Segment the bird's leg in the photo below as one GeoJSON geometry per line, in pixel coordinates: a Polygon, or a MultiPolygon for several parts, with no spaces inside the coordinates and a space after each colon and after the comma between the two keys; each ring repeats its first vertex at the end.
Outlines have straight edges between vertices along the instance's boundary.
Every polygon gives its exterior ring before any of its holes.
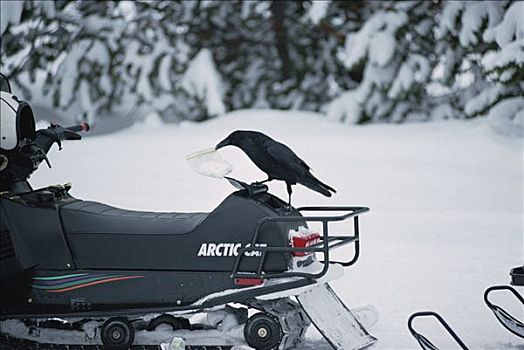
{"type": "Polygon", "coordinates": [[[260,184],[266,183],[267,182],[272,181],[272,178],[268,176],[269,177],[265,180],[260,182],[260,184]]]}
{"type": "Polygon", "coordinates": [[[256,185],[260,185],[273,180],[272,179],[269,175],[267,179],[262,181],[257,181],[253,183],[256,185]]]}
{"type": "Polygon", "coordinates": [[[291,184],[287,183],[286,182],[288,195],[289,196],[288,199],[289,197],[288,204],[288,210],[291,210],[291,201],[292,189],[291,184]]]}

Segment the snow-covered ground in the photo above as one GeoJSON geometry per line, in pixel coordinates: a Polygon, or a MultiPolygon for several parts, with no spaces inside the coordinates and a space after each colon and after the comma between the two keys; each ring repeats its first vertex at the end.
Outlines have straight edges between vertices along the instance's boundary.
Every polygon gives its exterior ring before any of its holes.
{"type": "MultiPolygon", "coordinates": [[[[362,254],[356,266],[348,270],[343,278],[333,283],[333,287],[349,307],[371,304],[378,310],[380,319],[371,331],[379,340],[372,349],[415,349],[419,347],[406,329],[407,318],[413,311],[429,309],[440,312],[456,330],[471,349],[524,349],[523,341],[503,329],[483,303],[482,294],[492,284],[509,284],[509,268],[523,263],[523,139],[502,137],[483,120],[442,122],[398,125],[351,126],[328,122],[313,113],[262,110],[258,111],[238,111],[202,124],[163,125],[152,120],[115,134],[88,138],[81,142],[66,142],[63,152],[51,151],[52,170],[42,166],[31,180],[35,186],[72,181],[74,196],[138,210],[183,211],[212,210],[233,188],[226,182],[193,174],[185,160],[185,155],[213,146],[235,129],[254,129],[262,131],[287,144],[313,168],[316,176],[337,189],[337,194],[329,199],[297,185],[293,199],[295,205],[363,205],[371,207],[371,212],[361,218],[362,254]]],[[[219,152],[235,167],[232,176],[248,181],[264,179],[264,175],[237,149],[228,147],[219,152]]],[[[416,325],[443,349],[457,348],[432,320],[420,320],[416,325]]],[[[308,343],[300,349],[330,349],[315,330],[308,332],[308,343]]],[[[494,294],[495,300],[520,317],[524,312],[512,298],[494,294]]],[[[271,191],[286,199],[285,184],[272,183],[271,191]]]]}

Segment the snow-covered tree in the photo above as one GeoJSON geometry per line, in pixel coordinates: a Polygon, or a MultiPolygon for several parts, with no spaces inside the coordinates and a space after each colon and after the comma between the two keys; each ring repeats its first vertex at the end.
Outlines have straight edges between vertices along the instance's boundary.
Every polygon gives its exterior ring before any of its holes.
{"type": "Polygon", "coordinates": [[[198,47],[193,49],[187,44],[184,36],[185,24],[183,20],[176,20],[185,17],[189,3],[171,2],[143,2],[134,2],[132,20],[125,35],[125,45],[121,65],[125,69],[122,73],[127,80],[127,99],[135,96],[139,98],[137,103],[157,112],[164,121],[173,122],[185,119],[194,120],[204,120],[225,112],[220,79],[211,55],[205,50],[200,51],[198,47]]]}
{"type": "Polygon", "coordinates": [[[438,7],[432,2],[416,1],[414,2],[381,2],[373,3],[374,9],[360,30],[347,34],[343,59],[348,71],[361,70],[363,74],[362,79],[357,87],[343,93],[330,104],[327,113],[330,119],[353,123],[384,121],[400,122],[406,120],[419,120],[429,118],[433,107],[428,101],[426,88],[437,59],[429,54],[434,46],[432,31],[438,7]]]}
{"type": "Polygon", "coordinates": [[[1,2],[5,13],[10,13],[2,22],[2,71],[11,77],[27,99],[75,119],[93,120],[95,116],[128,114],[139,108],[142,115],[149,110],[157,112],[164,121],[176,121],[181,119],[202,120],[221,113],[226,109],[251,108],[293,108],[320,110],[343,89],[354,86],[353,75],[345,74],[345,68],[337,58],[337,52],[343,43],[343,33],[357,26],[361,2],[348,3],[334,2],[326,6],[321,2],[239,1],[141,1],[129,2],[107,1],[61,2],[57,3],[27,0],[13,3],[1,2]],[[322,16],[316,15],[319,4],[324,7],[322,16]],[[195,66],[207,74],[195,74],[195,66]],[[37,23],[41,31],[31,32],[37,23]],[[32,37],[33,43],[23,43],[32,37]]]}
{"type": "Polygon", "coordinates": [[[524,14],[524,2],[520,1],[512,4],[508,7],[501,22],[495,26],[485,31],[483,35],[484,41],[490,43],[496,42],[497,48],[489,51],[484,54],[481,60],[482,67],[487,74],[487,79],[493,83],[492,87],[482,92],[473,100],[466,104],[466,113],[481,113],[489,108],[489,117],[495,127],[504,132],[524,136],[524,23],[522,19],[524,14]],[[482,105],[486,108],[477,108],[482,105]]]}
{"type": "Polygon", "coordinates": [[[165,121],[175,121],[184,119],[203,120],[224,112],[220,79],[210,55],[197,48],[190,50],[185,43],[181,23],[166,21],[166,17],[177,18],[182,16],[187,7],[183,2],[151,2],[145,1],[129,2],[107,1],[58,2],[28,1],[2,2],[2,21],[1,52],[2,72],[12,79],[15,87],[21,91],[23,96],[37,106],[42,105],[47,107],[47,114],[64,114],[70,119],[85,119],[93,121],[96,115],[128,114],[140,107],[144,113],[151,111],[157,112],[165,121]],[[196,80],[184,72],[196,64],[208,74],[196,80]],[[196,83],[200,89],[193,88],[196,83]]]}
{"type": "Polygon", "coordinates": [[[295,8],[289,4],[286,10],[286,27],[289,39],[288,45],[290,73],[285,82],[279,86],[274,96],[275,104],[281,108],[291,108],[318,111],[324,111],[327,104],[344,90],[355,87],[360,74],[352,75],[348,74],[342,62],[337,58],[339,51],[343,46],[346,32],[357,29],[361,26],[363,21],[362,17],[367,8],[362,1],[346,2],[313,1],[309,3],[294,3],[295,8]]]}
{"type": "Polygon", "coordinates": [[[523,118],[519,114],[523,93],[523,1],[336,1],[312,0],[290,1],[237,0],[223,1],[145,1],[48,1],[24,0],[20,1],[1,1],[0,46],[1,69],[11,80],[21,95],[53,118],[62,113],[64,118],[93,120],[102,116],[146,115],[153,111],[168,123],[186,119],[198,121],[205,120],[231,109],[252,108],[302,109],[326,112],[330,119],[348,123],[389,122],[451,118],[469,118],[502,113],[508,117],[497,117],[515,124],[523,118]]]}
{"type": "Polygon", "coordinates": [[[517,113],[522,110],[524,90],[524,24],[522,20],[524,13],[524,2],[492,1],[473,2],[465,1],[451,1],[444,4],[439,26],[436,31],[438,38],[437,54],[442,56],[443,74],[436,80],[445,87],[444,96],[449,96],[450,103],[453,107],[455,116],[468,118],[489,115],[494,124],[499,125],[510,122],[518,133],[522,133],[523,117],[517,113]]]}
{"type": "Polygon", "coordinates": [[[203,1],[187,2],[186,16],[182,19],[185,33],[184,38],[190,47],[203,47],[210,50],[225,87],[225,101],[230,109],[247,108],[296,108],[314,110],[319,110],[338,93],[337,89],[350,87],[353,81],[351,77],[344,73],[344,66],[336,59],[337,51],[343,42],[343,32],[355,27],[353,17],[360,2],[351,3],[339,2],[330,4],[321,18],[311,19],[312,8],[309,2],[257,1],[203,1]]]}
{"type": "Polygon", "coordinates": [[[266,85],[275,80],[274,76],[276,71],[275,54],[268,43],[268,39],[271,35],[269,3],[257,1],[245,2],[235,0],[222,2],[214,1],[203,1],[185,2],[186,10],[183,18],[184,38],[190,47],[201,47],[207,49],[211,53],[217,69],[221,75],[224,88],[225,100],[228,107],[232,109],[255,107],[269,107],[266,98],[266,85]]]}

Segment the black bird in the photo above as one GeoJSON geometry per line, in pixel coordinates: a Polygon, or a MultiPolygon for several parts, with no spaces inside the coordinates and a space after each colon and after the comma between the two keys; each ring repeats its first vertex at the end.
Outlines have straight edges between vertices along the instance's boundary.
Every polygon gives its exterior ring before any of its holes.
{"type": "Polygon", "coordinates": [[[255,165],[268,175],[268,179],[261,183],[273,180],[281,180],[286,182],[289,199],[289,206],[291,206],[292,185],[301,184],[328,197],[337,191],[314,177],[310,172],[310,167],[301,159],[287,146],[274,140],[261,132],[238,130],[232,133],[226,138],[216,145],[216,150],[229,145],[238,147],[245,152],[255,165]]]}

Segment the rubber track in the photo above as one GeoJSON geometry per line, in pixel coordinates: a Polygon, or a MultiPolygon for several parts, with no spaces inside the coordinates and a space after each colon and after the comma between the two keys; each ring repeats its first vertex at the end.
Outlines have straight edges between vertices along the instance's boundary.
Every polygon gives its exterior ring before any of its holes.
{"type": "MultiPolygon", "coordinates": [[[[104,345],[60,345],[40,343],[28,340],[22,340],[2,334],[0,334],[0,350],[105,350],[104,345]]],[[[185,350],[231,350],[232,346],[186,346],[185,350]]],[[[162,350],[160,345],[136,345],[129,348],[128,350],[162,350]]]]}

